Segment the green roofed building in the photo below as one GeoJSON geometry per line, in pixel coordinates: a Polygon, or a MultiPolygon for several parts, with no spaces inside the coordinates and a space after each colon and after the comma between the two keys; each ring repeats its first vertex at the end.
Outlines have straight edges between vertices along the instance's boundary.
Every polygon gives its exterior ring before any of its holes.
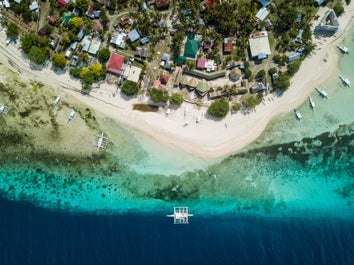
{"type": "Polygon", "coordinates": [[[192,58],[196,58],[197,53],[198,51],[199,45],[198,41],[194,40],[195,39],[190,39],[188,38],[185,45],[184,56],[192,58]]]}
{"type": "Polygon", "coordinates": [[[74,17],[74,14],[72,14],[74,13],[64,12],[61,18],[61,23],[63,26],[67,26],[70,20],[70,19],[74,17]]]}
{"type": "Polygon", "coordinates": [[[196,88],[197,91],[200,96],[204,96],[209,92],[210,88],[206,81],[207,80],[202,79],[198,84],[196,88]]]}

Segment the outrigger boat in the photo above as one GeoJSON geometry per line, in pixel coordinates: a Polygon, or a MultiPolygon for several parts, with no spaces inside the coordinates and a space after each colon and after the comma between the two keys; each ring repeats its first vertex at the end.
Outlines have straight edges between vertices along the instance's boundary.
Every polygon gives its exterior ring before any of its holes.
{"type": "Polygon", "coordinates": [[[322,89],[318,88],[316,88],[316,91],[323,97],[328,98],[328,93],[322,89]]]}
{"type": "Polygon", "coordinates": [[[351,82],[346,78],[340,75],[339,76],[339,77],[344,84],[349,87],[351,86],[351,82]]]}
{"type": "Polygon", "coordinates": [[[314,109],[315,107],[315,103],[312,98],[313,97],[309,96],[309,101],[311,109],[314,109]]]}
{"type": "Polygon", "coordinates": [[[302,116],[300,112],[295,108],[294,111],[295,115],[298,120],[301,120],[302,118],[302,116]]]}
{"type": "Polygon", "coordinates": [[[68,123],[72,121],[76,113],[77,112],[75,108],[73,108],[68,117],[67,122],[68,123]]]}
{"type": "Polygon", "coordinates": [[[174,213],[170,215],[167,215],[167,217],[173,217],[174,219],[174,224],[189,224],[188,217],[193,216],[193,214],[189,214],[188,211],[188,207],[174,207],[174,213]]]}
{"type": "Polygon", "coordinates": [[[54,106],[58,105],[59,101],[60,103],[61,96],[58,96],[54,99],[53,104],[54,106]]]}
{"type": "Polygon", "coordinates": [[[349,53],[349,49],[346,47],[337,45],[337,46],[340,50],[342,53],[347,54],[349,53]]]}
{"type": "Polygon", "coordinates": [[[99,135],[97,135],[97,143],[94,145],[97,147],[97,151],[101,150],[99,149],[104,149],[108,146],[107,145],[108,138],[104,136],[103,132],[99,135]]]}

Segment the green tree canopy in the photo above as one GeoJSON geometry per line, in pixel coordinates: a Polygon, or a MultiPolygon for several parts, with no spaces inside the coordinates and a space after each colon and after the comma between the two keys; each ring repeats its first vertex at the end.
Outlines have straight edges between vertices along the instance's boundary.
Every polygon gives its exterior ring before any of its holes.
{"type": "Polygon", "coordinates": [[[180,93],[173,93],[171,97],[170,98],[170,103],[173,105],[179,106],[183,103],[184,99],[182,94],[180,93]]]}
{"type": "Polygon", "coordinates": [[[229,111],[229,104],[226,100],[222,99],[218,99],[211,103],[211,104],[208,109],[208,113],[218,118],[222,118],[226,116],[229,111]]]}
{"type": "Polygon", "coordinates": [[[98,58],[101,63],[103,63],[107,62],[110,56],[110,50],[107,48],[103,48],[99,50],[97,54],[98,58]]]}
{"type": "Polygon", "coordinates": [[[52,59],[52,63],[54,66],[61,67],[65,67],[67,63],[67,61],[64,54],[60,53],[54,53],[52,56],[51,61],[52,59]]]}
{"type": "Polygon", "coordinates": [[[79,17],[74,17],[70,19],[69,22],[69,26],[70,26],[76,29],[77,30],[81,28],[83,24],[83,19],[79,17]]]}
{"type": "Polygon", "coordinates": [[[93,63],[90,67],[90,71],[92,72],[95,77],[100,77],[102,73],[102,65],[98,63],[93,63]]]}
{"type": "Polygon", "coordinates": [[[87,10],[89,4],[88,0],[76,0],[75,3],[76,8],[81,11],[82,14],[84,14],[87,10]]]}
{"type": "Polygon", "coordinates": [[[11,37],[11,38],[15,39],[17,38],[19,33],[17,25],[13,23],[9,23],[7,26],[7,28],[6,33],[7,37],[11,37]]]}
{"type": "Polygon", "coordinates": [[[333,9],[335,13],[337,16],[337,17],[341,16],[344,12],[344,8],[342,3],[343,2],[339,1],[334,5],[333,9]]]}
{"type": "Polygon", "coordinates": [[[277,90],[282,91],[282,92],[288,89],[290,85],[290,77],[288,75],[284,74],[279,74],[278,78],[273,82],[273,88],[277,90]]]}
{"type": "Polygon", "coordinates": [[[168,93],[167,91],[163,91],[158,89],[151,89],[149,92],[150,97],[153,102],[158,104],[161,103],[166,103],[168,100],[168,93]]]}
{"type": "Polygon", "coordinates": [[[129,80],[126,80],[123,84],[121,90],[125,95],[130,96],[136,95],[138,92],[138,88],[137,83],[129,80]]]}
{"type": "Polygon", "coordinates": [[[20,39],[21,47],[22,51],[27,54],[28,54],[32,46],[36,45],[38,41],[38,37],[34,34],[23,34],[20,39]]]}
{"type": "Polygon", "coordinates": [[[288,69],[288,73],[291,77],[292,76],[300,69],[301,61],[300,59],[297,59],[289,63],[287,67],[288,69]]]}
{"type": "Polygon", "coordinates": [[[246,107],[254,109],[257,105],[261,103],[263,97],[262,93],[258,93],[256,96],[252,95],[245,96],[243,99],[243,103],[246,107]]]}
{"type": "Polygon", "coordinates": [[[32,46],[29,51],[28,56],[31,61],[36,63],[38,64],[42,64],[46,61],[47,55],[47,54],[45,50],[40,48],[36,46],[32,46]]]}
{"type": "Polygon", "coordinates": [[[240,110],[242,106],[242,104],[238,103],[234,103],[232,106],[232,110],[236,112],[240,110]]]}

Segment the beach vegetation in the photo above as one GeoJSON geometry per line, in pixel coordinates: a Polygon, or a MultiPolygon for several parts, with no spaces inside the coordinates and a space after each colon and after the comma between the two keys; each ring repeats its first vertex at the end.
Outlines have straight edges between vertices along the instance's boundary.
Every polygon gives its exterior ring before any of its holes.
{"type": "Polygon", "coordinates": [[[211,103],[211,104],[208,109],[208,113],[213,116],[218,118],[222,118],[226,116],[229,111],[229,104],[226,100],[222,99],[218,99],[211,103]]]}
{"type": "Polygon", "coordinates": [[[137,94],[138,92],[138,87],[137,83],[129,80],[126,80],[123,84],[121,88],[122,93],[123,93],[128,96],[133,96],[137,94]]]}
{"type": "Polygon", "coordinates": [[[250,69],[246,69],[245,72],[245,78],[248,79],[252,79],[252,71],[250,69]]]}
{"type": "Polygon", "coordinates": [[[344,8],[342,3],[341,1],[337,1],[333,8],[334,11],[338,18],[340,16],[344,13],[344,8]]]}
{"type": "Polygon", "coordinates": [[[248,108],[254,109],[257,105],[261,103],[263,98],[263,94],[262,93],[258,93],[255,95],[248,95],[243,98],[243,104],[248,108]]]}
{"type": "Polygon", "coordinates": [[[302,62],[301,59],[297,59],[291,62],[287,65],[287,73],[291,76],[292,76],[300,69],[301,63],[302,62]]]}
{"type": "Polygon", "coordinates": [[[10,38],[17,39],[19,32],[18,27],[17,25],[13,23],[10,23],[7,25],[6,36],[10,38]]]}
{"type": "Polygon", "coordinates": [[[93,74],[88,67],[84,67],[81,71],[80,73],[80,77],[82,80],[84,84],[92,84],[94,81],[94,76],[93,74]]]}
{"type": "Polygon", "coordinates": [[[32,46],[37,45],[38,41],[38,37],[36,35],[32,34],[23,34],[20,38],[20,42],[22,51],[27,54],[28,54],[32,46]]]}
{"type": "Polygon", "coordinates": [[[167,103],[168,99],[169,99],[168,92],[163,90],[155,89],[154,88],[149,91],[149,95],[152,101],[157,104],[163,103],[167,103]]]}
{"type": "Polygon", "coordinates": [[[236,112],[240,110],[242,106],[242,104],[240,103],[234,103],[232,106],[232,111],[236,112]]]}
{"type": "Polygon", "coordinates": [[[52,64],[57,67],[65,67],[67,63],[67,61],[64,54],[62,53],[54,53],[51,58],[52,64]]]}
{"type": "Polygon", "coordinates": [[[32,46],[28,54],[28,58],[33,62],[37,64],[42,64],[46,61],[47,57],[47,52],[43,49],[40,48],[36,46],[32,46]]]}
{"type": "Polygon", "coordinates": [[[98,58],[101,63],[103,63],[107,62],[110,56],[110,54],[111,54],[109,49],[107,48],[104,48],[100,49],[97,53],[98,58]]]}
{"type": "Polygon", "coordinates": [[[89,1],[87,0],[76,0],[75,3],[75,7],[82,13],[80,14],[84,14],[87,10],[89,3],[89,1]]]}
{"type": "Polygon", "coordinates": [[[289,88],[290,84],[290,77],[288,75],[284,74],[279,74],[277,79],[273,81],[273,88],[282,92],[287,90],[289,88]]]}
{"type": "Polygon", "coordinates": [[[90,70],[96,78],[100,77],[102,74],[102,65],[98,63],[94,63],[90,66],[90,70]]]}
{"type": "Polygon", "coordinates": [[[81,69],[79,68],[70,68],[70,75],[71,75],[76,78],[80,78],[81,69]]]}
{"type": "Polygon", "coordinates": [[[179,106],[183,103],[184,99],[182,94],[180,93],[173,93],[170,98],[170,102],[172,105],[179,106]]]}

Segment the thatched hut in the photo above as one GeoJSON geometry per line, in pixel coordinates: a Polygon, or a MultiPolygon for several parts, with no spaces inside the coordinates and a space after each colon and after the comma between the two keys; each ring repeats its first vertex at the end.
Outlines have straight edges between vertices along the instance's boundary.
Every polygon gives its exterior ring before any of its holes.
{"type": "Polygon", "coordinates": [[[188,83],[188,80],[186,76],[184,75],[182,75],[181,80],[180,78],[179,84],[182,88],[186,87],[188,83]]]}
{"type": "Polygon", "coordinates": [[[197,79],[193,77],[193,78],[190,79],[187,85],[189,89],[193,90],[197,87],[198,83],[198,80],[197,79]]]}
{"type": "Polygon", "coordinates": [[[201,80],[198,84],[196,88],[198,94],[203,97],[204,96],[210,91],[210,88],[208,84],[204,78],[203,80],[201,80]]]}
{"type": "Polygon", "coordinates": [[[235,68],[230,72],[229,77],[231,81],[235,82],[239,81],[242,75],[242,73],[240,69],[239,68],[235,68]]]}

